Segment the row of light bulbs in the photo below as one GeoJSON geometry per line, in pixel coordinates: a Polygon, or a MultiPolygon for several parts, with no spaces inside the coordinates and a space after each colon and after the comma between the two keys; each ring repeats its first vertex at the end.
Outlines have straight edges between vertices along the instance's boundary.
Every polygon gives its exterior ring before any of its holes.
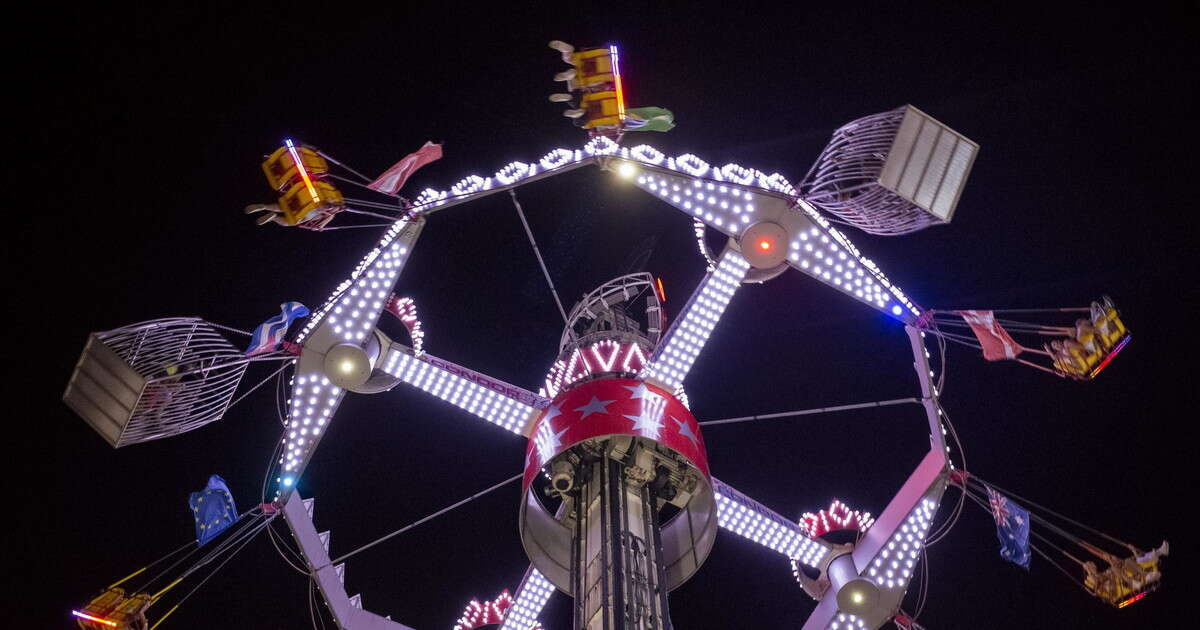
{"type": "Polygon", "coordinates": [[[460,376],[438,368],[399,349],[392,349],[384,363],[383,370],[405,382],[456,406],[480,418],[514,433],[521,434],[534,412],[534,408],[460,376]]]}
{"type": "Polygon", "coordinates": [[[930,526],[933,514],[937,506],[937,500],[926,497],[911,511],[900,528],[892,535],[870,564],[868,570],[868,578],[881,587],[903,590],[911,577],[930,526]]]}
{"type": "Polygon", "coordinates": [[[537,624],[537,619],[555,588],[537,569],[531,568],[528,577],[520,588],[510,609],[501,630],[528,630],[537,624]]]}
{"type": "Polygon", "coordinates": [[[490,177],[469,175],[458,180],[448,191],[431,188],[424,189],[415,200],[416,210],[423,210],[444,205],[447,201],[494,189],[498,186],[510,186],[541,172],[551,171],[595,157],[614,157],[677,171],[696,177],[707,177],[719,182],[726,182],[743,186],[753,186],[791,196],[796,196],[796,190],[785,177],[777,173],[768,175],[757,170],[731,163],[719,168],[711,165],[693,154],[686,154],[670,157],[648,145],[638,145],[631,148],[620,146],[610,138],[599,136],[592,139],[580,150],[561,148],[550,151],[534,164],[516,160],[507,164],[490,177]]]}
{"type": "Polygon", "coordinates": [[[660,382],[669,390],[679,388],[707,340],[745,276],[750,266],[742,256],[732,249],[727,249],[721,258],[716,269],[706,277],[697,293],[688,304],[682,317],[669,331],[667,337],[656,352],[647,371],[647,378],[652,378],[660,382]]]}
{"type": "Polygon", "coordinates": [[[730,493],[718,490],[715,495],[718,512],[718,525],[723,528],[813,567],[817,566],[829,551],[825,546],[805,536],[798,526],[780,517],[775,518],[766,510],[743,495],[730,493]]]}

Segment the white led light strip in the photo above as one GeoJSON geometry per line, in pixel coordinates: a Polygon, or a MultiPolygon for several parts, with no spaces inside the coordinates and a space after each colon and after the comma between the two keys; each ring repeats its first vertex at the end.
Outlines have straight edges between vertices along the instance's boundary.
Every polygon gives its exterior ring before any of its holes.
{"type": "Polygon", "coordinates": [[[491,423],[517,434],[522,434],[526,425],[536,410],[534,406],[520,401],[513,395],[534,399],[534,395],[518,388],[489,379],[485,380],[490,386],[486,386],[461,374],[449,371],[429,362],[433,360],[447,365],[451,364],[426,355],[420,360],[399,347],[393,347],[389,352],[382,369],[386,372],[413,386],[437,397],[491,423]],[[494,388],[502,388],[509,391],[502,393],[494,388]]]}
{"type": "Polygon", "coordinates": [[[808,203],[800,199],[797,205],[805,211],[811,221],[816,224],[793,234],[789,246],[788,261],[791,266],[816,279],[894,317],[920,316],[922,310],[909,300],[904,292],[890,281],[873,261],[863,255],[844,234],[835,228],[808,203]]]}
{"type": "Polygon", "coordinates": [[[680,387],[734,294],[740,286],[750,266],[742,256],[731,248],[727,248],[721,257],[715,270],[707,275],[690,299],[681,315],[672,326],[664,340],[656,350],[643,374],[645,379],[652,379],[672,391],[680,387]]]}
{"type": "MultiPolygon", "coordinates": [[[[690,183],[681,181],[678,176],[648,172],[638,176],[636,181],[638,186],[718,230],[735,235],[744,228],[756,221],[755,212],[756,194],[737,186],[699,179],[692,179],[690,183]]],[[[737,165],[727,165],[727,169],[737,165]]]]}
{"type": "Polygon", "coordinates": [[[903,591],[911,577],[918,559],[934,513],[938,504],[933,498],[923,498],[909,514],[901,526],[889,539],[870,564],[866,572],[866,577],[882,588],[903,591]]]}
{"type": "Polygon", "coordinates": [[[799,525],[788,520],[738,491],[719,481],[714,479],[719,526],[811,567],[818,567],[829,551],[827,543],[807,537],[799,525]]]}
{"type": "MultiPolygon", "coordinates": [[[[553,149],[535,162],[513,161],[501,168],[489,178],[473,174],[459,179],[448,191],[428,187],[420,193],[414,203],[413,211],[423,212],[464,202],[513,187],[560,172],[598,161],[616,158],[644,164],[650,167],[678,172],[693,177],[717,182],[730,190],[753,187],[788,197],[795,197],[797,192],[784,176],[777,173],[769,175],[733,163],[717,169],[691,153],[670,157],[648,145],[621,147],[605,136],[592,139],[581,149],[553,149]]],[[[641,186],[646,187],[647,182],[640,182],[641,186]]]]}
{"type": "Polygon", "coordinates": [[[284,488],[292,487],[303,463],[320,438],[342,393],[339,388],[331,384],[323,374],[294,376],[290,410],[284,437],[284,450],[280,462],[282,475],[279,481],[284,488]]]}
{"type": "Polygon", "coordinates": [[[520,586],[510,609],[500,630],[527,630],[534,624],[555,588],[543,575],[531,566],[527,575],[520,586]]]}
{"type": "Polygon", "coordinates": [[[855,615],[847,613],[839,612],[829,623],[826,630],[868,630],[868,627],[863,619],[855,615]]]}
{"type": "Polygon", "coordinates": [[[330,300],[311,317],[296,340],[305,344],[306,353],[302,355],[293,378],[279,466],[277,497],[292,489],[325,430],[344,392],[332,384],[323,372],[323,354],[330,346],[340,343],[363,344],[373,329],[423,225],[423,220],[411,221],[406,218],[394,223],[377,244],[361,261],[349,278],[338,286],[330,300]]]}
{"type": "Polygon", "coordinates": [[[369,320],[373,326],[389,296],[392,288],[419,232],[421,220],[416,226],[406,217],[395,222],[384,234],[378,243],[359,263],[349,278],[338,285],[324,305],[314,312],[296,338],[296,343],[304,343],[328,316],[340,340],[361,342],[367,334],[361,327],[362,323],[369,320]]]}

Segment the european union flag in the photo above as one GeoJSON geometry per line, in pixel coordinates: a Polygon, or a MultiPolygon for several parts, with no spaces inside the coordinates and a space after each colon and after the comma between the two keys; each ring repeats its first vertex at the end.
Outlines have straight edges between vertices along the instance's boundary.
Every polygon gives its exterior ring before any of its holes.
{"type": "Polygon", "coordinates": [[[997,534],[1001,545],[1000,556],[1028,570],[1031,557],[1029,538],[1030,530],[1030,516],[1028,510],[1024,508],[988,487],[989,506],[997,524],[997,534]]]}
{"type": "Polygon", "coordinates": [[[190,494],[188,503],[194,515],[197,541],[200,547],[217,536],[235,522],[238,516],[232,495],[224,480],[219,475],[211,475],[204,490],[190,494]]]}

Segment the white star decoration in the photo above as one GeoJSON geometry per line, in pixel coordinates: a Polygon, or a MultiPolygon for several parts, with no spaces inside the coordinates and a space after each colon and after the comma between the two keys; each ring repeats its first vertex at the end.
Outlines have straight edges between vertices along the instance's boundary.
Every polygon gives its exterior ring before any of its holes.
{"type": "Polygon", "coordinates": [[[630,400],[635,399],[646,398],[647,394],[650,393],[647,387],[644,383],[638,383],[637,385],[629,386],[622,386],[631,391],[630,400]]]}
{"type": "Polygon", "coordinates": [[[549,422],[544,422],[540,425],[535,438],[535,443],[538,450],[540,462],[543,466],[556,452],[561,445],[561,436],[566,433],[570,426],[566,427],[555,433],[549,422]]]}
{"type": "Polygon", "coordinates": [[[694,446],[698,447],[698,439],[691,429],[690,424],[685,421],[681,421],[671,415],[671,419],[675,421],[679,425],[678,428],[680,435],[686,438],[692,442],[694,446]]]}
{"type": "Polygon", "coordinates": [[[660,431],[664,427],[661,418],[661,414],[652,414],[644,413],[640,415],[636,415],[622,414],[627,418],[634,421],[633,430],[641,432],[643,436],[653,439],[657,439],[660,431]]]}
{"type": "Polygon", "coordinates": [[[575,411],[580,411],[584,412],[581,417],[581,419],[585,419],[590,415],[595,413],[608,414],[606,406],[614,401],[612,400],[600,401],[597,397],[593,396],[590,402],[581,407],[575,409],[575,411]]]}

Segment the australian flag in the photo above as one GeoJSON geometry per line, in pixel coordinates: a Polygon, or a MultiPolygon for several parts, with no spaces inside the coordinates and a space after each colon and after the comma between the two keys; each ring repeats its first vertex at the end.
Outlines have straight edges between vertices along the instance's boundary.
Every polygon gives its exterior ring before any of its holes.
{"type": "Polygon", "coordinates": [[[238,516],[232,495],[223,479],[217,475],[211,475],[203,491],[191,493],[188,502],[195,520],[197,542],[201,546],[217,536],[235,522],[238,516]]]}
{"type": "Polygon", "coordinates": [[[1001,546],[1000,555],[1007,560],[1023,567],[1028,570],[1031,557],[1029,538],[1030,530],[1030,516],[1027,510],[989,487],[987,491],[989,499],[989,506],[997,525],[997,533],[1001,546]]]}
{"type": "Polygon", "coordinates": [[[292,322],[298,318],[309,315],[309,309],[299,302],[286,302],[281,305],[281,314],[267,320],[257,327],[252,335],[250,346],[245,352],[245,356],[253,356],[261,353],[273,351],[278,348],[292,322]]]}

